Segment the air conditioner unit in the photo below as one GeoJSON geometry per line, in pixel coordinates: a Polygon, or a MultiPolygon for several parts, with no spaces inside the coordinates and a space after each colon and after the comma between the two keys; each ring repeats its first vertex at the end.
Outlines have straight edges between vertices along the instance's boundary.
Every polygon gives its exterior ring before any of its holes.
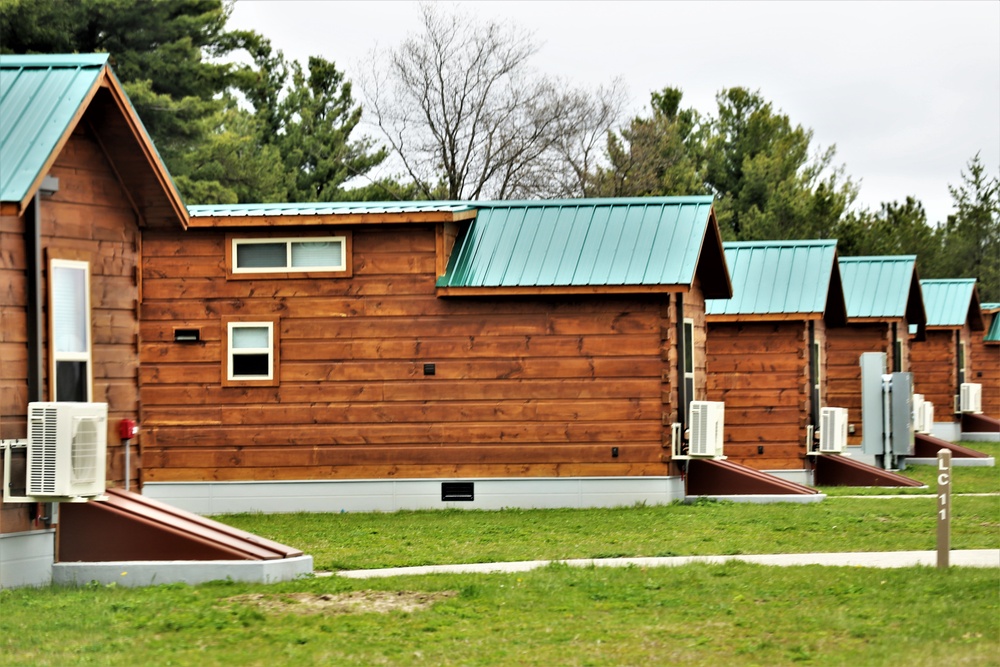
{"type": "Polygon", "coordinates": [[[822,407],[820,411],[820,437],[819,450],[823,453],[842,453],[847,445],[847,435],[848,409],[838,407],[822,407]]]}
{"type": "Polygon", "coordinates": [[[105,489],[107,430],[107,403],[39,402],[28,404],[27,497],[58,499],[86,498],[100,496],[105,489]]]}
{"type": "Polygon", "coordinates": [[[926,428],[924,420],[924,395],[915,393],[913,396],[912,406],[913,410],[912,416],[913,426],[913,431],[916,433],[922,433],[926,431],[926,428]]]}
{"type": "Polygon", "coordinates": [[[691,401],[690,406],[690,437],[688,455],[693,456],[718,457],[723,455],[724,402],[711,401],[691,401]]]}
{"type": "Polygon", "coordinates": [[[923,414],[922,419],[923,430],[918,432],[929,434],[933,430],[934,418],[934,404],[925,400],[922,405],[923,414]]]}
{"type": "Polygon", "coordinates": [[[981,384],[975,383],[962,383],[960,386],[960,412],[967,413],[974,413],[978,414],[982,413],[982,388],[981,384]]]}

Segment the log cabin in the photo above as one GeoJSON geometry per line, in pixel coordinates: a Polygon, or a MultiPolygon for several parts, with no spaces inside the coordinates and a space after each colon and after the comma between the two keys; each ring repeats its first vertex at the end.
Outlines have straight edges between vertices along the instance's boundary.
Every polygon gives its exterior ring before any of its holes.
{"type": "MultiPolygon", "coordinates": [[[[128,99],[108,65],[106,54],[61,56],[0,56],[0,329],[0,439],[9,442],[26,438],[28,402],[42,401],[78,401],[108,403],[106,483],[117,487],[139,482],[138,455],[128,465],[117,425],[121,419],[139,420],[139,269],[142,229],[184,229],[187,211],[128,99]]],[[[51,504],[0,503],[0,587],[49,582],[55,542],[51,504]]]]}
{"type": "Polygon", "coordinates": [[[927,317],[926,340],[911,342],[910,361],[915,393],[921,394],[935,406],[932,435],[945,440],[955,442],[961,439],[961,418],[958,402],[961,383],[976,382],[972,358],[970,354],[973,333],[985,330],[975,279],[946,279],[932,280],[922,279],[921,286],[927,317]]]}
{"type": "Polygon", "coordinates": [[[981,309],[985,327],[982,332],[976,331],[972,332],[972,350],[971,355],[973,368],[972,381],[982,384],[982,406],[984,414],[995,419],[1000,419],[1000,303],[982,303],[981,309]]]}
{"type": "Polygon", "coordinates": [[[910,326],[915,326],[915,339],[921,340],[925,337],[926,317],[914,255],[839,258],[839,264],[848,317],[847,326],[827,330],[827,399],[830,405],[847,408],[849,424],[848,445],[859,446],[862,441],[860,354],[867,352],[881,352],[886,354],[888,372],[909,372],[910,326]]]}
{"type": "Polygon", "coordinates": [[[808,481],[806,462],[807,427],[819,423],[819,408],[827,402],[827,332],[846,323],[846,309],[837,258],[836,240],[727,242],[723,246],[733,285],[733,298],[706,300],[708,399],[726,403],[724,453],[730,460],[746,466],[808,481]]]}
{"type": "Polygon", "coordinates": [[[671,423],[685,421],[687,403],[706,396],[704,298],[728,298],[731,289],[711,197],[504,202],[414,202],[191,206],[188,230],[164,229],[144,233],[140,376],[144,426],[144,493],[198,512],[386,510],[437,507],[590,506],[672,501],[685,495],[678,467],[671,459],[671,423]]]}

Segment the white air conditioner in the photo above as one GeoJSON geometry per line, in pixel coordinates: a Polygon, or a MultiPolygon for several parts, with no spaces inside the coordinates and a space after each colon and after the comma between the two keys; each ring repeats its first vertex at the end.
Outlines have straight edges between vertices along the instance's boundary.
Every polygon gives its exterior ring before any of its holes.
{"type": "Polygon", "coordinates": [[[926,431],[926,428],[924,420],[924,395],[915,393],[913,394],[912,409],[912,415],[913,429],[914,433],[922,433],[926,431]]]}
{"type": "Polygon", "coordinates": [[[721,457],[723,452],[724,403],[711,401],[692,401],[690,405],[690,436],[688,453],[690,456],[721,457]]]}
{"type": "Polygon", "coordinates": [[[960,386],[960,412],[982,414],[982,389],[981,384],[975,383],[962,383],[960,386]]]}
{"type": "Polygon", "coordinates": [[[928,434],[930,434],[933,429],[934,419],[934,404],[925,400],[922,405],[923,417],[921,418],[923,429],[917,432],[928,434]]]}
{"type": "Polygon", "coordinates": [[[838,407],[822,407],[820,411],[820,435],[819,450],[823,453],[842,453],[847,445],[847,435],[848,409],[838,407]]]}
{"type": "Polygon", "coordinates": [[[105,491],[107,430],[107,403],[37,402],[28,405],[27,496],[38,498],[85,498],[99,496],[105,491]]]}

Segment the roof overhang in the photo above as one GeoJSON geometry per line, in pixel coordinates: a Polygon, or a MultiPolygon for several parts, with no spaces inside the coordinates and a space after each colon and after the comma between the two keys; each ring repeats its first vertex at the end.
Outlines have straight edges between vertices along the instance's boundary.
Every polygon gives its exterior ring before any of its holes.
{"type": "Polygon", "coordinates": [[[847,311],[846,302],[837,256],[835,249],[831,270],[824,315],[827,326],[835,327],[847,325],[847,311]]]}
{"type": "Polygon", "coordinates": [[[713,205],[710,211],[706,232],[703,239],[696,272],[705,298],[733,298],[733,289],[731,279],[725,256],[721,234],[713,205]]]}
{"type": "Polygon", "coordinates": [[[402,224],[418,224],[460,222],[474,219],[477,213],[475,209],[455,211],[413,211],[393,212],[352,210],[348,209],[343,212],[333,213],[247,213],[239,215],[205,215],[195,214],[189,217],[189,228],[216,228],[220,229],[319,226],[342,226],[402,224]]]}
{"type": "Polygon", "coordinates": [[[522,287],[506,286],[472,287],[437,287],[437,296],[524,296],[617,295],[638,295],[655,294],[686,293],[690,291],[690,286],[682,285],[558,285],[554,286],[526,286],[522,287]]]}
{"type": "Polygon", "coordinates": [[[815,321],[825,319],[825,313],[814,312],[812,313],[766,313],[744,314],[718,314],[706,315],[706,321],[710,323],[730,323],[753,322],[775,322],[798,321],[815,321]]]}
{"type": "Polygon", "coordinates": [[[20,201],[16,202],[4,202],[0,210],[5,214],[23,215],[28,204],[34,197],[75,130],[82,123],[92,132],[104,151],[143,225],[153,227],[166,227],[187,226],[187,210],[166,168],[155,149],[139,118],[109,66],[105,62],[92,84],[20,201]]]}
{"type": "Polygon", "coordinates": [[[985,324],[976,285],[973,285],[972,294],[969,305],[968,318],[968,322],[971,330],[976,331],[985,331],[985,324]]]}

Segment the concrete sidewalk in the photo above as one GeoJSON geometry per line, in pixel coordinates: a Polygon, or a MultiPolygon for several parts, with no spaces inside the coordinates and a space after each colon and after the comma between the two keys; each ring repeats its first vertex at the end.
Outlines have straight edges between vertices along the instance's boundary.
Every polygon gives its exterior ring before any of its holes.
{"type": "MultiPolygon", "coordinates": [[[[903,551],[899,552],[871,552],[714,556],[668,557],[654,557],[523,561],[506,563],[463,564],[341,571],[334,573],[317,573],[318,576],[337,576],[362,579],[394,576],[442,573],[508,573],[528,571],[556,563],[577,567],[665,567],[685,565],[691,563],[722,563],[733,560],[772,566],[814,565],[884,568],[895,568],[917,566],[937,566],[937,551],[903,551]]],[[[982,550],[954,550],[950,552],[950,565],[964,567],[1000,567],[1000,549],[982,550]]]]}

